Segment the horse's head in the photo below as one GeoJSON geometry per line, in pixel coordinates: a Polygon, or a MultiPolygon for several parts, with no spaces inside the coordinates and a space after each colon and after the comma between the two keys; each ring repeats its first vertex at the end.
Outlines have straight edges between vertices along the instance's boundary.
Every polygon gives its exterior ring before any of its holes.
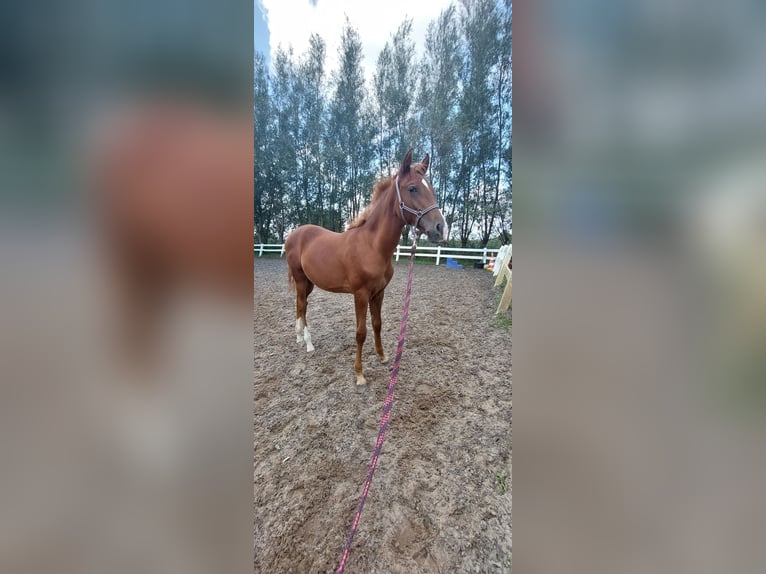
{"type": "Polygon", "coordinates": [[[405,155],[396,178],[397,190],[401,217],[408,225],[417,225],[418,230],[427,234],[429,240],[435,242],[446,241],[448,236],[448,230],[446,222],[438,206],[433,188],[426,176],[430,160],[428,153],[420,163],[412,164],[412,148],[405,155]]]}

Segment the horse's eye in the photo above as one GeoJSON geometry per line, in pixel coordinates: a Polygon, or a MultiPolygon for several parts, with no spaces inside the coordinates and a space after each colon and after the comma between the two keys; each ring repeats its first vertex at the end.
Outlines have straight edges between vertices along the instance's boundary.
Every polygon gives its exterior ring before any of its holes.
{"type": "Polygon", "coordinates": [[[409,188],[409,192],[412,193],[417,192],[418,190],[416,186],[410,186],[409,188]]]}

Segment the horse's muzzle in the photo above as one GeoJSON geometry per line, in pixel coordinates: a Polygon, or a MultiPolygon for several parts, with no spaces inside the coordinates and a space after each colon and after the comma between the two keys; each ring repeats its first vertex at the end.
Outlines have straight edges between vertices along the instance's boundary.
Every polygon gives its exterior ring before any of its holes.
{"type": "Polygon", "coordinates": [[[432,242],[442,242],[443,240],[442,235],[440,232],[433,230],[428,230],[427,233],[428,240],[432,242]]]}
{"type": "Polygon", "coordinates": [[[448,237],[448,229],[445,221],[443,220],[437,223],[432,227],[426,230],[426,234],[429,241],[434,242],[446,242],[448,237]]]}

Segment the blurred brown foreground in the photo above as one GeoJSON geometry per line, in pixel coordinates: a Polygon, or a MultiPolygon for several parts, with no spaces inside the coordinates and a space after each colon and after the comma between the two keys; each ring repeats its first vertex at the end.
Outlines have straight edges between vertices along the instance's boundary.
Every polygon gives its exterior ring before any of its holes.
{"type": "Polygon", "coordinates": [[[6,3],[0,23],[0,573],[194,573],[248,571],[252,569],[252,29],[253,5],[206,6],[199,2],[106,3],[6,3]]]}
{"type": "Polygon", "coordinates": [[[237,562],[251,565],[251,501],[252,253],[252,127],[250,114],[222,113],[199,103],[165,100],[137,103],[106,116],[82,143],[83,191],[76,210],[61,217],[10,223],[4,230],[4,240],[3,267],[1,350],[4,380],[0,389],[0,438],[3,471],[0,475],[0,562],[3,572],[209,572],[237,562]]]}

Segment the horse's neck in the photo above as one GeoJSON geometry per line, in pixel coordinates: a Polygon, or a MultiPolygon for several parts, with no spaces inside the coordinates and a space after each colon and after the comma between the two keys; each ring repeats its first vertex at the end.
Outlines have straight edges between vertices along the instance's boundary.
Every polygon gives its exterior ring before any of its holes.
{"type": "Polygon", "coordinates": [[[397,201],[392,182],[389,189],[384,192],[376,207],[369,216],[365,226],[365,231],[370,234],[372,243],[379,252],[390,255],[394,252],[399,241],[404,224],[397,211],[397,201]]]}

